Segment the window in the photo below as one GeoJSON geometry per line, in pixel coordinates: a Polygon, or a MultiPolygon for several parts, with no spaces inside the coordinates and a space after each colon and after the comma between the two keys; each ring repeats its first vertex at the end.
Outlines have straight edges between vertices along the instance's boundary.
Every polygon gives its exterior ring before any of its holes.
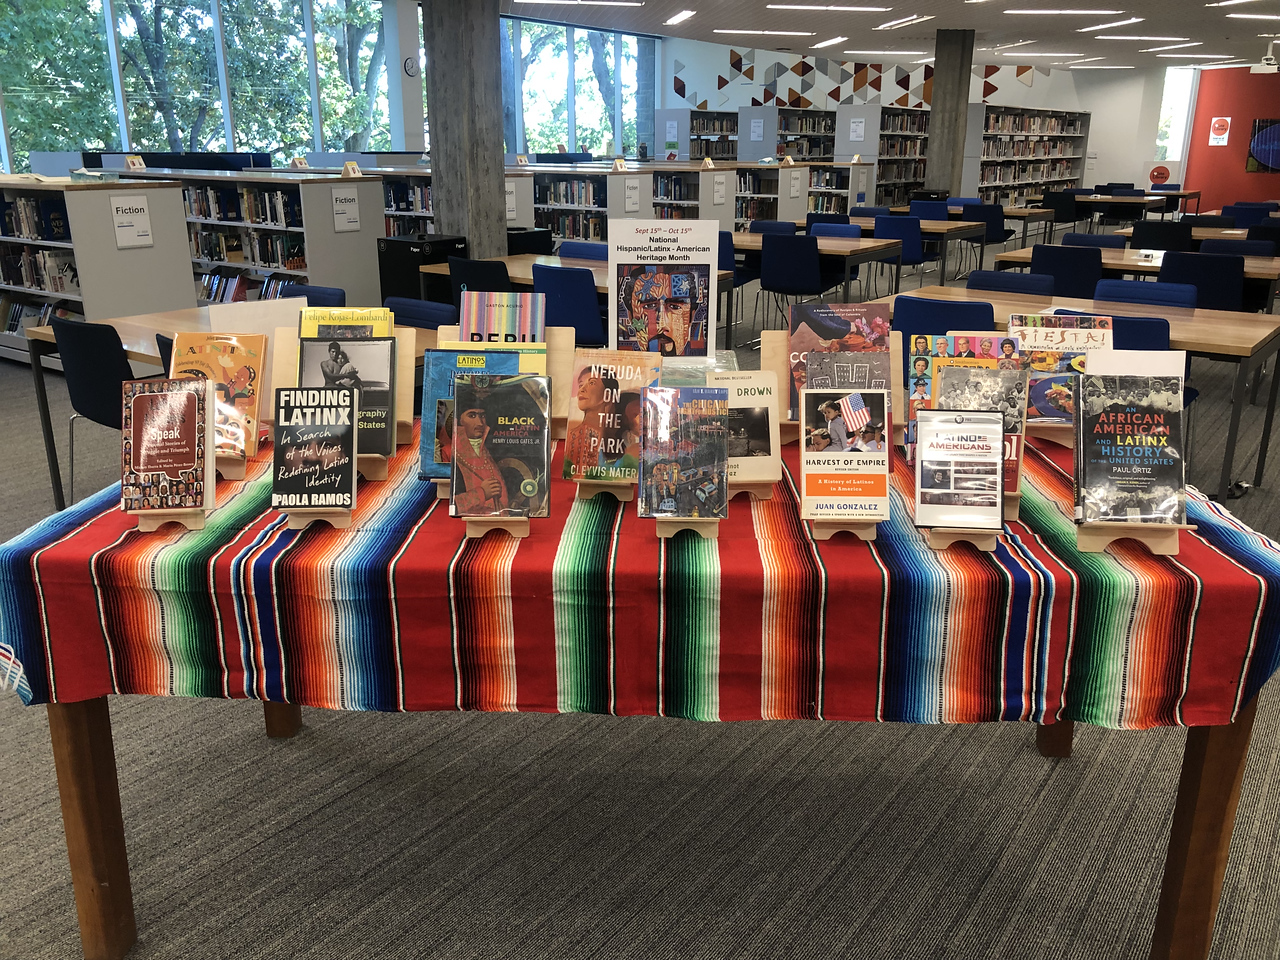
{"type": "Polygon", "coordinates": [[[566,45],[566,31],[564,27],[528,21],[523,21],[520,30],[522,57],[515,70],[516,90],[524,106],[524,130],[528,152],[555,152],[559,145],[569,145],[567,106],[568,61],[566,45]]]}
{"type": "Polygon", "coordinates": [[[1188,123],[1190,119],[1192,91],[1195,78],[1195,69],[1186,67],[1171,67],[1166,69],[1155,155],[1154,160],[1175,162],[1183,160],[1188,123]]]}
{"type": "Polygon", "coordinates": [[[5,103],[14,173],[29,170],[29,151],[68,151],[120,148],[112,81],[108,62],[102,6],[92,0],[41,0],[35,3],[0,0],[0,35],[5,41],[5,55],[0,58],[0,85],[5,103]]]}
{"type": "Polygon", "coordinates": [[[575,62],[575,113],[577,150],[599,155],[606,153],[606,146],[612,146],[615,87],[615,75],[613,34],[577,28],[574,32],[575,62]]]}
{"type": "Polygon", "coordinates": [[[155,0],[125,0],[116,7],[123,83],[129,116],[132,149],[143,151],[217,151],[226,149],[211,16],[207,4],[181,3],[170,6],[155,0]]]}
{"type": "Polygon", "coordinates": [[[325,150],[359,152],[391,149],[390,124],[385,63],[385,43],[381,0],[314,0],[317,63],[322,110],[323,144],[325,150]]]}
{"type": "Polygon", "coordinates": [[[221,0],[225,48],[238,150],[268,152],[279,165],[311,149],[313,142],[308,65],[300,0],[221,0]]]}

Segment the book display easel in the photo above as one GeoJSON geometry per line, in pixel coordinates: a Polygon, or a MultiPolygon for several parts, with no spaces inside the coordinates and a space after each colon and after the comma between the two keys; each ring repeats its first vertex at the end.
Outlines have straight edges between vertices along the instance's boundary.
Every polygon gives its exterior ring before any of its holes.
{"type": "Polygon", "coordinates": [[[1178,556],[1180,531],[1197,529],[1196,525],[1110,522],[1088,522],[1077,525],[1077,544],[1080,551],[1087,553],[1104,553],[1113,542],[1124,539],[1134,540],[1143,543],[1155,556],[1178,556]]]}
{"type": "Polygon", "coordinates": [[[271,172],[251,168],[243,171],[201,171],[174,169],[151,169],[132,175],[180,181],[186,200],[188,261],[205,301],[273,297],[289,282],[343,288],[348,306],[375,306],[381,303],[376,239],[385,235],[384,198],[380,177],[347,177],[283,169],[271,172]]]}
{"type": "MultiPolygon", "coordinates": [[[[68,178],[48,179],[16,176],[0,178],[0,357],[27,362],[30,358],[24,328],[46,324],[51,317],[96,320],[197,306],[188,275],[180,184],[149,181],[73,182],[68,178]]],[[[45,364],[60,370],[57,358],[47,358],[45,364]]]]}
{"type": "Polygon", "coordinates": [[[1026,205],[1029,196],[1083,185],[1090,123],[1090,113],[976,104],[969,106],[962,188],[964,196],[979,196],[985,204],[1026,205]]]}

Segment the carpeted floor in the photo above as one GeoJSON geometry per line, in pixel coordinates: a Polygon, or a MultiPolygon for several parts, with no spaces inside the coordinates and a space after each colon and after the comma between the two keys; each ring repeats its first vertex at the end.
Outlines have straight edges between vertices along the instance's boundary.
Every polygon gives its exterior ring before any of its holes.
{"type": "MultiPolygon", "coordinates": [[[[907,958],[1146,960],[1184,736],[1178,729],[1133,733],[1078,727],[1073,759],[1050,762],[1035,752],[1031,727],[1013,724],[952,727],[786,722],[709,725],[669,719],[477,714],[363,715],[304,710],[304,733],[289,742],[267,741],[257,704],[123,697],[111,703],[140,940],[132,958],[320,958],[907,958]]],[[[48,960],[81,955],[45,714],[0,694],[0,832],[2,836],[0,958],[48,960]]],[[[1280,960],[1280,710],[1273,683],[1262,693],[1212,955],[1223,960],[1280,960]]],[[[52,509],[28,368],[0,361],[0,482],[8,493],[0,538],[10,537],[52,509]]],[[[1192,481],[1209,489],[1220,466],[1232,368],[1197,361],[1194,380],[1204,394],[1196,412],[1192,481]]],[[[113,482],[118,472],[117,436],[89,424],[77,436],[80,494],[113,482]]],[[[1279,450],[1262,487],[1232,505],[1243,520],[1280,535],[1279,450]]],[[[65,463],[66,387],[53,375],[50,388],[65,463]]],[[[1255,448],[1263,410],[1249,408],[1241,451],[1255,448]]]]}

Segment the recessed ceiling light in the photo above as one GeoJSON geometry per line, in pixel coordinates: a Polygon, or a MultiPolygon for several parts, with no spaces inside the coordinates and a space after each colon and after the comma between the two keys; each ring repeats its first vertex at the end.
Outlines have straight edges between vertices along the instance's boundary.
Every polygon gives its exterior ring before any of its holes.
{"type": "Polygon", "coordinates": [[[1093,38],[1098,39],[1120,41],[1184,41],[1190,39],[1186,37],[1162,36],[1130,35],[1101,35],[1093,38]]]}
{"type": "Polygon", "coordinates": [[[1068,68],[1072,70],[1114,70],[1135,69],[1130,65],[1075,65],[1068,68]]]}
{"type": "Polygon", "coordinates": [[[767,9],[796,10],[840,12],[887,12],[893,7],[877,6],[843,6],[799,4],[766,4],[767,9]]]}
{"type": "Polygon", "coordinates": [[[1074,64],[1078,64],[1094,62],[1099,60],[1106,59],[1103,57],[1093,57],[1089,58],[1086,58],[1074,61],[1071,62],[1074,64]]]}
{"type": "Polygon", "coordinates": [[[1151,48],[1144,48],[1139,52],[1154,52],[1191,47],[1193,46],[1202,45],[1202,42],[1188,42],[1186,43],[1172,44],[1151,48]]]}
{"type": "Polygon", "coordinates": [[[876,30],[882,30],[895,29],[929,20],[934,19],[934,15],[912,15],[898,20],[890,21],[873,28],[876,30]]]}
{"type": "Polygon", "coordinates": [[[1004,11],[1005,14],[1014,15],[1098,15],[1102,16],[1122,14],[1126,11],[1113,9],[1010,9],[1004,11]]]}
{"type": "Polygon", "coordinates": [[[847,41],[849,38],[846,36],[838,36],[819,43],[812,45],[812,49],[820,49],[839,43],[847,41]]]}
{"type": "Polygon", "coordinates": [[[1280,15],[1270,14],[1227,14],[1227,18],[1244,19],[1267,20],[1280,20],[1280,15]]]}
{"type": "Polygon", "coordinates": [[[781,36],[813,36],[817,34],[811,32],[782,31],[770,30],[731,29],[715,29],[712,33],[722,34],[760,35],[781,36]]]}
{"type": "Polygon", "coordinates": [[[1099,30],[1108,29],[1129,25],[1135,23],[1142,22],[1146,18],[1137,17],[1133,17],[1123,20],[1115,21],[1084,28],[1079,28],[1076,32],[1091,32],[1099,30]]]}
{"type": "Polygon", "coordinates": [[[1248,63],[1248,61],[1243,59],[1237,59],[1233,60],[1228,60],[1218,61],[1197,65],[1200,68],[1206,68],[1223,66],[1228,65],[1235,65],[1248,63]]]}
{"type": "Polygon", "coordinates": [[[927,57],[914,62],[918,64],[922,64],[934,62],[935,58],[933,57],[927,57]]]}
{"type": "Polygon", "coordinates": [[[1221,0],[1221,2],[1209,3],[1204,4],[1207,7],[1221,7],[1232,6],[1252,2],[1257,2],[1257,0],[1221,0]]]}
{"type": "Polygon", "coordinates": [[[695,15],[696,11],[690,10],[683,10],[664,22],[664,25],[675,25],[689,19],[695,15]]]}
{"type": "Polygon", "coordinates": [[[1019,51],[1001,54],[1010,57],[1040,57],[1063,58],[1074,58],[1081,57],[1082,53],[1063,53],[1057,52],[1053,53],[1039,52],[1019,51]]]}
{"type": "Polygon", "coordinates": [[[1213,54],[1175,54],[1163,53],[1156,55],[1160,58],[1182,58],[1195,59],[1218,60],[1229,58],[1229,55],[1213,54]]]}
{"type": "Polygon", "coordinates": [[[999,45],[992,48],[992,49],[997,51],[1010,48],[1021,46],[1032,43],[1039,42],[1035,40],[1023,40],[1017,42],[999,45]]]}
{"type": "Polygon", "coordinates": [[[925,51],[884,51],[862,50],[846,50],[842,53],[853,55],[870,56],[920,56],[925,54],[925,51]]]}

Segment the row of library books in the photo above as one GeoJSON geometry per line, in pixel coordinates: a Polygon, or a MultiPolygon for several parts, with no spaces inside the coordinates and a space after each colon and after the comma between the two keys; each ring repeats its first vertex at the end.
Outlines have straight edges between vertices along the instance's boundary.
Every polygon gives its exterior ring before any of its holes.
{"type": "Polygon", "coordinates": [[[0,247],[0,282],[12,286],[22,286],[49,292],[79,296],[81,291],[73,251],[58,249],[0,247]]]}
{"type": "Polygon", "coordinates": [[[239,302],[248,300],[250,291],[257,286],[257,282],[245,274],[215,272],[201,275],[197,279],[196,295],[199,300],[217,303],[239,302]]]}
{"type": "Polygon", "coordinates": [[[243,262],[255,266],[294,270],[306,270],[305,244],[301,235],[284,233],[233,232],[192,228],[189,239],[192,258],[228,262],[243,262]]]}
{"type": "Polygon", "coordinates": [[[238,187],[189,185],[183,188],[184,204],[187,217],[231,222],[298,227],[303,226],[300,194],[294,190],[268,190],[246,185],[238,187]]]}
{"type": "Polygon", "coordinates": [[[605,184],[590,179],[556,180],[539,183],[535,182],[535,204],[549,205],[595,206],[605,207],[607,198],[605,184]]]}
{"type": "Polygon", "coordinates": [[[535,227],[549,227],[556,237],[570,239],[605,240],[607,235],[606,217],[602,214],[576,213],[565,213],[556,211],[535,210],[535,227]]]}
{"type": "Polygon", "coordinates": [[[429,216],[432,212],[432,189],[430,183],[410,183],[401,181],[383,180],[385,206],[388,211],[407,212],[418,212],[429,216]]]}
{"type": "Polygon", "coordinates": [[[16,334],[28,327],[45,326],[54,318],[74,320],[84,320],[83,314],[51,302],[36,303],[28,302],[6,296],[0,296],[0,321],[3,325],[0,329],[9,334],[16,334]]]}
{"type": "Polygon", "coordinates": [[[1067,117],[994,113],[987,113],[984,125],[984,133],[1042,135],[1079,135],[1082,130],[1082,120],[1077,117],[1067,117]]]}
{"type": "Polygon", "coordinates": [[[20,238],[64,242],[70,242],[71,236],[65,199],[60,192],[53,192],[36,197],[7,195],[0,190],[0,235],[20,238]]]}

